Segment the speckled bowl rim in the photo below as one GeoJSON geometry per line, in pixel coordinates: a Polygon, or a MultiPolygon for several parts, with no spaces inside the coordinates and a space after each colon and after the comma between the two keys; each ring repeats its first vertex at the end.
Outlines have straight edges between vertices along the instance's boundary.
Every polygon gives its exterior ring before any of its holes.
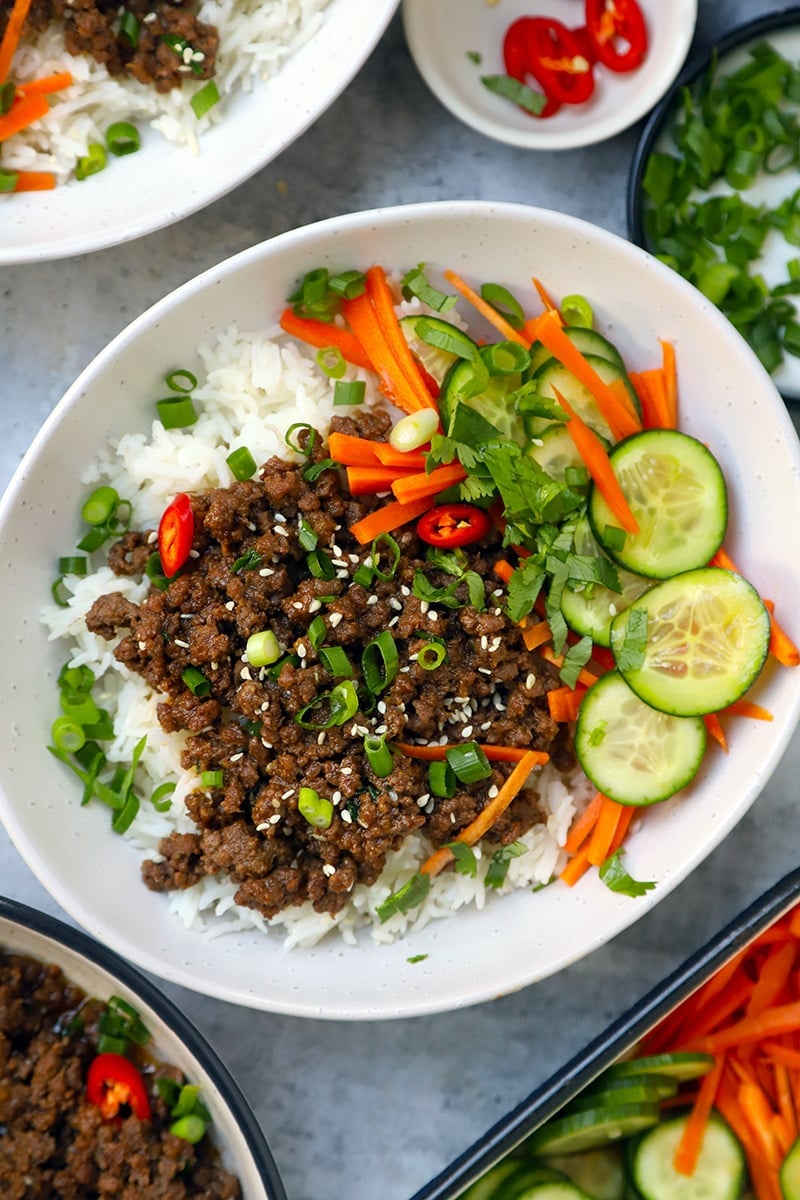
{"type": "Polygon", "coordinates": [[[185,1046],[211,1079],[240,1130],[256,1170],[264,1185],[271,1200],[287,1200],[286,1192],[262,1130],[251,1108],[230,1072],[206,1039],[174,1003],[142,974],[114,952],[79,930],[49,915],[13,899],[0,895],[0,919],[59,943],[69,951],[111,975],[142,999],[185,1046]]]}
{"type": "MultiPolygon", "coordinates": [[[[736,26],[711,44],[703,47],[692,54],[675,81],[652,111],[639,137],[629,171],[627,188],[626,213],[628,236],[633,243],[649,252],[644,226],[644,207],[642,181],[648,158],[672,113],[673,107],[682,89],[693,84],[711,65],[712,57],[716,54],[719,58],[764,35],[796,25],[800,27],[800,6],[794,5],[768,14],[736,26]]],[[[780,393],[787,404],[800,404],[800,395],[780,393]]]]}

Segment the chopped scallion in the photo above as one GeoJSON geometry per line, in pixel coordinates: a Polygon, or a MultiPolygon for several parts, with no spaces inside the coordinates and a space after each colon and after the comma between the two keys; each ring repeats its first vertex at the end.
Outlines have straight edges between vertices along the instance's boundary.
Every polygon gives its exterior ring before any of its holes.
{"type": "Polygon", "coordinates": [[[397,648],[392,633],[388,629],[382,631],[363,649],[361,664],[365,684],[370,693],[377,696],[392,683],[399,671],[399,658],[397,648]]]}
{"type": "Polygon", "coordinates": [[[316,828],[329,828],[333,818],[334,806],[330,800],[319,795],[317,791],[309,787],[301,787],[298,796],[298,810],[307,822],[316,828]]]}
{"type": "Polygon", "coordinates": [[[216,82],[213,79],[209,81],[192,96],[190,103],[197,119],[201,118],[213,107],[219,102],[220,96],[216,82]]]}
{"type": "Polygon", "coordinates": [[[196,422],[198,414],[193,401],[189,395],[166,397],[156,402],[157,413],[165,430],[188,427],[196,422]]]}
{"type": "Polygon", "coordinates": [[[394,768],[393,756],[384,736],[367,735],[364,739],[364,751],[368,762],[374,774],[380,778],[384,778],[390,774],[394,768]]]}
{"type": "Polygon", "coordinates": [[[318,655],[326,670],[335,678],[353,678],[353,668],[344,649],[340,646],[325,647],[321,646],[318,650],[318,655]]]}
{"type": "Polygon", "coordinates": [[[222,786],[224,781],[224,774],[223,770],[204,770],[201,774],[201,785],[204,787],[212,787],[216,788],[222,786]]]}
{"type": "Polygon", "coordinates": [[[93,175],[102,171],[107,166],[107,158],[106,151],[103,145],[99,143],[89,143],[87,155],[78,157],[75,168],[75,176],[77,180],[82,181],[93,175]]]}
{"type": "Polygon", "coordinates": [[[450,747],[446,752],[446,760],[452,768],[457,777],[462,783],[470,784],[491,776],[492,768],[484,752],[476,742],[470,741],[458,746],[450,747]]]}
{"type": "Polygon", "coordinates": [[[256,461],[250,451],[246,446],[235,448],[226,458],[226,462],[237,481],[245,481],[251,478],[256,473],[257,467],[256,461]]]}
{"type": "Polygon", "coordinates": [[[334,346],[320,348],[315,355],[315,361],[325,375],[335,380],[341,380],[347,369],[347,364],[340,349],[334,346]]]}
{"type": "Polygon", "coordinates": [[[275,633],[271,630],[263,630],[250,636],[246,644],[246,652],[247,661],[253,666],[257,668],[273,664],[281,655],[281,648],[275,633]]]}
{"type": "Polygon", "coordinates": [[[360,380],[346,381],[340,379],[335,383],[333,406],[354,406],[362,404],[365,398],[366,386],[365,382],[360,380]]]}
{"type": "Polygon", "coordinates": [[[211,683],[200,670],[192,666],[188,666],[183,672],[181,678],[194,696],[201,698],[210,694],[211,690],[211,683]]]}
{"type": "Polygon", "coordinates": [[[107,149],[117,157],[127,156],[138,151],[141,146],[141,137],[137,128],[129,122],[120,121],[112,123],[107,129],[105,135],[107,149]]]}
{"type": "Polygon", "coordinates": [[[445,798],[451,798],[456,791],[457,781],[454,771],[446,760],[430,762],[428,770],[428,784],[430,792],[435,796],[445,798]]]}

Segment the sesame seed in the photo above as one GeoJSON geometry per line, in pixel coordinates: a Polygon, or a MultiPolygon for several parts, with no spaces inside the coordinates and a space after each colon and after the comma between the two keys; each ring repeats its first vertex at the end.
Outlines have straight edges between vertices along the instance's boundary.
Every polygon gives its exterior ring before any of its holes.
{"type": "Polygon", "coordinates": [[[137,642],[138,646],[138,649],[142,651],[146,650],[146,642],[142,640],[141,640],[137,642]]]}
{"type": "Polygon", "coordinates": [[[429,608],[429,603],[423,599],[420,603],[420,610],[423,615],[427,613],[429,608]]]}
{"type": "Polygon", "coordinates": [[[426,803],[431,799],[431,797],[430,793],[425,793],[418,799],[423,802],[426,803]]]}
{"type": "Polygon", "coordinates": [[[265,712],[269,710],[270,704],[269,700],[266,700],[261,703],[260,708],[260,712],[265,712]]]}
{"type": "Polygon", "coordinates": [[[225,607],[228,611],[232,611],[235,606],[235,601],[231,600],[225,603],[225,607]]]}
{"type": "Polygon", "coordinates": [[[480,648],[485,651],[488,649],[488,639],[486,635],[482,635],[480,639],[480,648]]]}
{"type": "Polygon", "coordinates": [[[341,622],[343,618],[343,614],[338,612],[334,612],[329,615],[329,623],[332,628],[336,628],[341,622]]]}
{"type": "Polygon", "coordinates": [[[147,541],[148,544],[153,544],[157,539],[157,530],[153,530],[148,534],[147,541]]]}
{"type": "Polygon", "coordinates": [[[248,681],[252,679],[252,676],[249,667],[245,666],[241,669],[240,678],[248,681]]]}
{"type": "Polygon", "coordinates": [[[189,649],[189,644],[181,639],[177,639],[173,639],[173,644],[178,646],[182,648],[189,649]]]}
{"type": "Polygon", "coordinates": [[[378,602],[378,596],[372,593],[367,600],[367,605],[370,606],[376,605],[378,602]]]}
{"type": "Polygon", "coordinates": [[[335,557],[331,560],[333,564],[339,567],[348,567],[348,560],[340,556],[341,557],[335,557]]]}
{"type": "Polygon", "coordinates": [[[333,804],[335,805],[339,804],[342,798],[342,794],[339,790],[335,790],[331,798],[333,804]]]}
{"type": "Polygon", "coordinates": [[[322,607],[321,603],[318,599],[314,599],[309,603],[308,608],[308,613],[315,613],[319,611],[322,607]]]}
{"type": "Polygon", "coordinates": [[[279,525],[275,525],[273,528],[273,532],[275,535],[288,538],[288,531],[285,526],[279,525]]]}
{"type": "Polygon", "coordinates": [[[260,832],[264,831],[269,828],[269,822],[262,822],[256,826],[256,831],[260,832]]]}
{"type": "Polygon", "coordinates": [[[531,672],[526,676],[525,686],[527,689],[531,689],[535,686],[536,682],[536,675],[531,672]]]}
{"type": "Polygon", "coordinates": [[[488,791],[488,797],[492,798],[496,797],[498,793],[498,788],[496,784],[492,784],[488,791]]]}
{"type": "Polygon", "coordinates": [[[391,597],[389,600],[390,607],[396,611],[402,611],[403,606],[401,602],[395,597],[391,597]]]}
{"type": "Polygon", "coordinates": [[[243,752],[241,751],[230,756],[230,762],[232,763],[237,762],[243,758],[243,752]]]}
{"type": "MultiPolygon", "coordinates": [[[[376,726],[374,731],[376,735],[385,734],[388,732],[388,728],[385,724],[381,724],[383,725],[376,726]]],[[[366,735],[368,731],[366,729],[363,734],[366,735]]]]}
{"type": "Polygon", "coordinates": [[[450,820],[451,824],[455,824],[456,822],[456,816],[454,812],[450,812],[450,820]]]}
{"type": "Polygon", "coordinates": [[[272,576],[276,572],[271,568],[261,568],[258,573],[260,577],[268,577],[272,576]]]}
{"type": "Polygon", "coordinates": [[[411,594],[410,589],[405,585],[401,585],[400,592],[405,597],[409,597],[411,594]]]}
{"type": "Polygon", "coordinates": [[[341,557],[343,553],[342,549],[335,543],[331,545],[331,550],[332,554],[338,557],[341,557]]]}
{"type": "Polygon", "coordinates": [[[387,624],[389,628],[396,626],[400,619],[400,615],[396,615],[389,620],[387,624]]]}
{"type": "Polygon", "coordinates": [[[322,730],[318,735],[317,740],[319,746],[323,745],[326,739],[326,731],[322,730]]]}
{"type": "Polygon", "coordinates": [[[286,800],[292,797],[295,791],[291,788],[282,793],[281,798],[282,800],[286,800]]]}
{"type": "Polygon", "coordinates": [[[336,872],[336,868],[331,864],[324,864],[322,868],[323,874],[327,877],[333,876],[336,872]]]}
{"type": "Polygon", "coordinates": [[[472,735],[473,729],[473,725],[466,725],[462,731],[462,736],[468,739],[472,735]]]}
{"type": "Polygon", "coordinates": [[[438,620],[439,615],[437,611],[433,610],[429,610],[427,613],[427,617],[429,621],[434,622],[438,620]]]}
{"type": "Polygon", "coordinates": [[[429,797],[427,795],[418,798],[417,803],[418,807],[424,808],[428,802],[429,797]]]}
{"type": "Polygon", "coordinates": [[[488,721],[479,726],[480,730],[484,733],[490,729],[492,722],[488,721]]]}
{"type": "Polygon", "coordinates": [[[261,743],[263,747],[269,750],[273,749],[273,744],[269,742],[264,739],[261,739],[261,743]]]}
{"type": "Polygon", "coordinates": [[[304,606],[302,602],[298,601],[294,601],[292,607],[296,610],[302,610],[304,606]]]}
{"type": "Polygon", "coordinates": [[[501,645],[502,639],[498,636],[493,639],[489,646],[489,652],[493,653],[497,651],[501,645]]]}
{"type": "Polygon", "coordinates": [[[351,813],[346,809],[341,812],[341,817],[342,821],[348,824],[352,822],[353,819],[351,813]]]}
{"type": "Polygon", "coordinates": [[[345,579],[349,578],[347,569],[338,569],[336,572],[336,578],[341,579],[345,579]]]}
{"type": "Polygon", "coordinates": [[[486,675],[491,675],[492,673],[491,669],[484,667],[478,667],[478,671],[486,675]]]}
{"type": "Polygon", "coordinates": [[[297,656],[302,660],[306,657],[307,651],[306,646],[301,642],[296,649],[297,656]]]}
{"type": "Polygon", "coordinates": [[[352,775],[352,768],[348,766],[340,768],[340,773],[344,776],[348,776],[352,775]]]}
{"type": "Polygon", "coordinates": [[[386,703],[383,701],[379,701],[377,704],[377,709],[380,714],[385,714],[387,710],[386,703]]]}
{"type": "Polygon", "coordinates": [[[195,50],[192,56],[192,61],[196,63],[202,63],[205,59],[205,53],[199,50],[195,50]]]}
{"type": "Polygon", "coordinates": [[[348,555],[350,563],[356,564],[360,561],[358,555],[352,553],[348,555]]]}
{"type": "Polygon", "coordinates": [[[192,47],[186,45],[182,52],[182,56],[184,63],[189,64],[192,60],[194,51],[192,47]]]}
{"type": "Polygon", "coordinates": [[[269,819],[269,824],[274,825],[279,824],[282,818],[280,813],[274,813],[269,819]]]}
{"type": "Polygon", "coordinates": [[[273,515],[275,516],[275,521],[279,523],[285,523],[287,519],[285,515],[281,513],[277,512],[273,515]]]}

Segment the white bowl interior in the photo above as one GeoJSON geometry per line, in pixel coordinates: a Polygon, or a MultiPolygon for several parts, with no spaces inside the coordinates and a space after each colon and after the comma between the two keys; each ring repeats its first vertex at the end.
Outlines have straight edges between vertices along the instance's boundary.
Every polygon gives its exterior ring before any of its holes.
{"type": "Polygon", "coordinates": [[[643,369],[660,361],[659,337],[676,344],[683,428],[709,443],[723,465],[731,491],[729,551],[792,627],[794,598],[800,593],[800,557],[789,552],[787,521],[800,511],[800,448],[783,404],[759,362],[718,312],[673,272],[625,241],[576,219],[522,206],[458,202],[382,210],[326,221],[252,248],[182,287],[133,323],[87,369],[48,420],[10,485],[0,510],[0,602],[7,622],[0,702],[8,717],[0,725],[0,816],[22,855],[54,898],[89,932],[142,967],[189,988],[254,1007],[313,1017],[381,1018],[444,1010],[500,995],[548,975],[603,943],[644,914],[705,857],[743,815],[778,763],[800,714],[800,671],[767,668],[754,696],[775,714],[772,723],[742,720],[731,730],[729,756],[713,750],[689,794],[648,811],[630,845],[625,864],[636,879],[657,881],[655,889],[635,900],[611,892],[593,876],[571,890],[557,884],[540,892],[492,898],[483,911],[463,911],[383,948],[364,935],[354,947],[332,939],[311,950],[284,951],[279,937],[237,933],[211,939],[167,917],[166,900],[141,884],[137,852],[109,831],[108,814],[99,804],[80,809],[78,788],[45,749],[56,704],[55,678],[64,656],[48,642],[36,614],[48,599],[56,558],[73,546],[83,489],[78,475],[110,435],[149,428],[152,401],[167,369],[195,362],[195,343],[236,323],[240,329],[258,329],[273,319],[298,276],[315,266],[364,267],[375,261],[399,268],[425,260],[432,269],[449,266],[477,282],[492,279],[530,299],[533,273],[557,296],[580,291],[593,302],[599,328],[615,340],[632,368],[643,369]]]}
{"type": "Polygon", "coordinates": [[[224,119],[202,136],[199,156],[184,147],[177,147],[149,128],[144,131],[140,153],[115,160],[107,170],[82,182],[70,181],[51,192],[22,194],[4,197],[0,265],[75,255],[118,244],[172,224],[221,197],[273,159],[326,110],[358,71],[383,33],[399,0],[330,0],[320,30],[288,60],[270,81],[231,97],[224,119]]]}
{"type": "MultiPolygon", "coordinates": [[[[486,136],[517,146],[532,149],[567,149],[603,141],[633,124],[657,103],[680,71],[692,41],[697,15],[697,0],[639,0],[647,24],[649,44],[646,60],[636,71],[615,74],[601,67],[596,70],[596,88],[588,103],[565,106],[551,118],[537,120],[520,110],[514,103],[490,92],[479,80],[482,75],[506,74],[502,51],[504,33],[516,18],[533,15],[530,0],[506,0],[500,5],[477,0],[404,0],[403,15],[407,40],[417,66],[430,89],[455,116],[486,136]],[[469,56],[477,53],[482,57],[478,65],[469,56]]],[[[550,0],[544,14],[572,28],[583,22],[583,11],[570,0],[550,0]]]]}
{"type": "Polygon", "coordinates": [[[159,1013],[142,995],[91,958],[52,936],[0,915],[0,948],[13,953],[28,955],[59,967],[68,980],[80,987],[90,996],[105,1001],[116,994],[135,1007],[152,1037],[151,1048],[156,1058],[181,1068],[189,1082],[200,1085],[202,1098],[212,1117],[213,1136],[225,1167],[240,1178],[243,1196],[250,1200],[278,1200],[277,1194],[267,1187],[256,1165],[240,1126],[213,1077],[198,1058],[159,1013]]]}

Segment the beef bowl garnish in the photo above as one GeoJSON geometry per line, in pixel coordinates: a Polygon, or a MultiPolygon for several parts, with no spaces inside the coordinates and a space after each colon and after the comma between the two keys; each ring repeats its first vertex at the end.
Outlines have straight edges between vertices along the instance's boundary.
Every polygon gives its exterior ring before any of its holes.
{"type": "Polygon", "coordinates": [[[115,944],[168,977],[253,1005],[318,1015],[395,1015],[477,1000],[559,968],[641,915],[707,853],[748,806],[778,759],[797,717],[798,686],[783,552],[770,513],[795,503],[797,445],[773,387],[726,325],[671,273],[615,238],[568,219],[519,207],[434,205],[332,221],[255,249],[166,301],[103,355],[43,433],[3,506],[9,600],[42,604],[45,563],[57,578],[46,633],[24,630],[25,666],[6,679],[35,703],[37,739],[23,710],[3,763],[3,820],[67,908],[101,861],[135,898],[137,922],[113,896],[101,916],[115,944]],[[702,612],[695,637],[676,640],[662,612],[702,612]],[[57,850],[59,824],[81,842],[81,867],[57,850]],[[25,804],[14,798],[13,764],[24,760],[32,774],[25,804]],[[753,439],[764,436],[772,470],[759,472],[753,439]],[[158,947],[142,945],[140,918],[159,930],[158,947]],[[94,394],[91,448],[79,411],[94,394]],[[666,685],[655,643],[677,664],[666,685]],[[583,333],[561,323],[560,310],[581,316],[583,333]],[[722,668],[703,677],[709,645],[722,668]],[[708,340],[722,341],[710,379],[708,340]],[[706,731],[728,738],[728,755],[706,731]],[[45,802],[47,821],[28,813],[45,802]]]}
{"type": "Polygon", "coordinates": [[[248,1196],[269,1200],[284,1200],[285,1193],[263,1136],[238,1087],[201,1035],[155,987],[111,952],[65,924],[14,901],[0,898],[0,1179],[9,1197],[82,1195],[130,1197],[150,1195],[227,1200],[248,1196]]]}

